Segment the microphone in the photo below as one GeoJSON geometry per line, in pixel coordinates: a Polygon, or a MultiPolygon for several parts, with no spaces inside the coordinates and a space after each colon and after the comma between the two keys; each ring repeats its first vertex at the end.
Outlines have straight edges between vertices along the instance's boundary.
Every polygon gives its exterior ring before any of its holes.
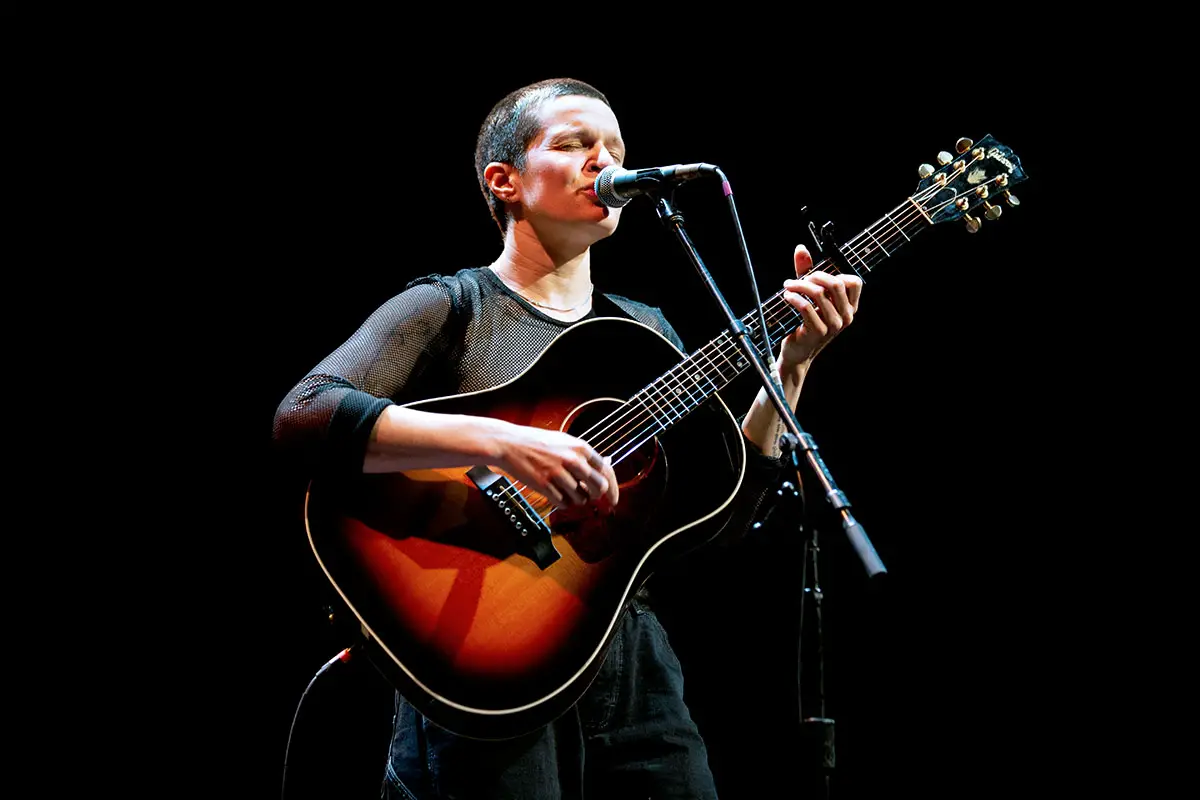
{"type": "Polygon", "coordinates": [[[694,163],[636,170],[628,170],[616,165],[611,165],[602,169],[595,182],[595,191],[599,199],[604,205],[615,208],[622,207],[631,201],[635,196],[649,192],[667,184],[678,183],[718,172],[718,167],[705,163],[694,163]]]}

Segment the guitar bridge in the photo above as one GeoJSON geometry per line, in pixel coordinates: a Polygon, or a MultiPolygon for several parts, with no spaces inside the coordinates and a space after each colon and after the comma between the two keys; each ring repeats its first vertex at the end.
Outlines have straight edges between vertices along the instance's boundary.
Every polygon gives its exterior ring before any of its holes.
{"type": "Polygon", "coordinates": [[[469,470],[467,474],[488,500],[493,508],[518,536],[520,550],[544,570],[561,557],[551,541],[551,529],[515,487],[509,479],[492,471],[483,465],[478,465],[469,470]]]}

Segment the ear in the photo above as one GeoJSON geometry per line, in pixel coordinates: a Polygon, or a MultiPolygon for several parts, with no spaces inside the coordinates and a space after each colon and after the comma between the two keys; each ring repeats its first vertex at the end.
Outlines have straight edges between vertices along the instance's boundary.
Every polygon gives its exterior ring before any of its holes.
{"type": "Polygon", "coordinates": [[[484,179],[489,189],[494,196],[507,203],[513,203],[518,202],[520,189],[519,182],[519,175],[512,165],[500,162],[491,162],[484,168],[484,179]]]}

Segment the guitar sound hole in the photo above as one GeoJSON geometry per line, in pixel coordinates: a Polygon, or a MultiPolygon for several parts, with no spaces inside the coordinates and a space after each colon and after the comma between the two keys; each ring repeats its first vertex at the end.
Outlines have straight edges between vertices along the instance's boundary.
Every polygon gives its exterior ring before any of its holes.
{"type": "Polygon", "coordinates": [[[612,514],[602,513],[600,503],[560,508],[551,515],[550,522],[555,533],[565,536],[581,559],[589,563],[595,563],[624,551],[631,555],[641,548],[661,505],[666,484],[666,457],[656,437],[642,442],[646,435],[637,417],[621,415],[622,402],[597,399],[578,408],[567,419],[563,430],[589,442],[600,453],[613,458],[620,494],[618,505],[612,514]]]}
{"type": "Polygon", "coordinates": [[[564,428],[569,433],[585,440],[604,456],[611,456],[621,492],[633,487],[648,477],[663,456],[657,437],[648,437],[648,422],[640,415],[620,413],[624,403],[614,400],[594,400],[580,406],[568,416],[564,428]]]}

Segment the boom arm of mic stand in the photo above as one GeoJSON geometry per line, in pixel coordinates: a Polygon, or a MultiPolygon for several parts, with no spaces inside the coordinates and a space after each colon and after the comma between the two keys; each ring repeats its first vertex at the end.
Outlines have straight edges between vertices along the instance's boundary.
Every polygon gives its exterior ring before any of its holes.
{"type": "Polygon", "coordinates": [[[781,386],[776,382],[751,341],[746,327],[732,311],[703,262],[685,229],[683,217],[665,196],[655,196],[655,209],[661,221],[675,233],[708,290],[727,319],[729,330],[754,368],[761,383],[791,435],[795,437],[796,448],[791,450],[793,461],[798,468],[796,449],[803,450],[814,473],[821,484],[825,497],[841,516],[842,527],[870,577],[887,571],[862,527],[850,513],[850,504],[843,492],[839,490],[818,452],[814,439],[802,430],[794,413],[787,402],[781,386]]]}

